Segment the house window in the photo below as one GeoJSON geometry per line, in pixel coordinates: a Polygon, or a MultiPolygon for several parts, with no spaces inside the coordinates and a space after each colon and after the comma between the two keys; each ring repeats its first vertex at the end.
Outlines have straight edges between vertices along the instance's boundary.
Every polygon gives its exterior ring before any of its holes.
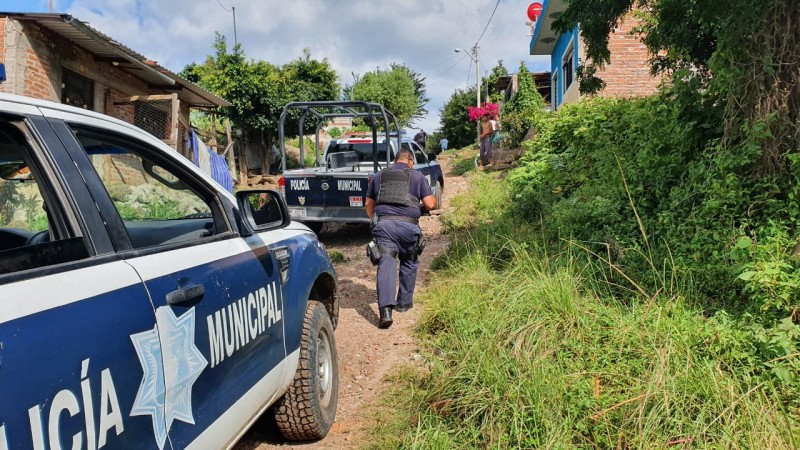
{"type": "Polygon", "coordinates": [[[94,81],[67,69],[62,69],[62,103],[90,110],[94,110],[94,81]]]}
{"type": "Polygon", "coordinates": [[[573,82],[574,74],[574,48],[571,42],[562,60],[563,86],[563,91],[565,94],[573,82]]]}

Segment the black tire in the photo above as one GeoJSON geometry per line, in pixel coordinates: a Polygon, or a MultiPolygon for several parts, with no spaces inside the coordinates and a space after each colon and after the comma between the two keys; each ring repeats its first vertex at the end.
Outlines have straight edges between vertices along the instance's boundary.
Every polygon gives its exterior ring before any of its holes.
{"type": "Polygon", "coordinates": [[[307,226],[312,231],[316,234],[319,235],[324,225],[324,222],[303,222],[303,224],[307,226]]]}
{"type": "Polygon", "coordinates": [[[435,193],[436,205],[434,209],[435,210],[441,209],[441,202],[443,193],[443,189],[442,182],[438,180],[437,179],[435,193]]]}
{"type": "Polygon", "coordinates": [[[278,428],[286,439],[296,441],[307,441],[321,439],[326,436],[334,422],[338,400],[338,365],[334,331],[326,308],[319,302],[309,300],[305,314],[298,367],[292,384],[284,395],[272,408],[278,428]]]}

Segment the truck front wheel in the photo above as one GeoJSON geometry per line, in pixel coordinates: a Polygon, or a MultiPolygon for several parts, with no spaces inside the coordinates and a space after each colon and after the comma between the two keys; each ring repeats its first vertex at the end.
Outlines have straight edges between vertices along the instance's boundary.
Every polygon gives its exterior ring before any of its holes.
{"type": "Polygon", "coordinates": [[[283,436],[287,439],[295,441],[307,441],[321,439],[326,436],[334,422],[338,399],[338,365],[334,331],[327,310],[319,301],[308,301],[303,328],[298,366],[293,382],[286,393],[273,407],[276,422],[283,436]]]}
{"type": "Polygon", "coordinates": [[[441,181],[437,180],[435,191],[436,206],[434,209],[436,210],[441,209],[442,205],[441,205],[443,190],[443,186],[441,181]]]}
{"type": "Polygon", "coordinates": [[[324,222],[303,222],[304,226],[305,225],[315,233],[315,234],[319,235],[324,225],[324,222]]]}

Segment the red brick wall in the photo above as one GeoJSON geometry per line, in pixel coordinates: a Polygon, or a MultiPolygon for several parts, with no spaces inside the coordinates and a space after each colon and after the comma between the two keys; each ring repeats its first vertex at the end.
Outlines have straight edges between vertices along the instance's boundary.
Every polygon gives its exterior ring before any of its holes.
{"type": "Polygon", "coordinates": [[[52,74],[50,61],[48,57],[38,54],[32,49],[28,49],[26,57],[26,80],[23,95],[30,97],[48,100],[53,100],[51,86],[50,74],[52,74]]]}
{"type": "Polygon", "coordinates": [[[609,43],[611,62],[605,66],[604,70],[598,72],[598,76],[606,82],[606,87],[600,94],[601,96],[614,97],[646,96],[655,93],[661,81],[660,77],[651,76],[649,63],[650,55],[645,45],[641,42],[642,36],[630,33],[640,25],[640,21],[630,13],[618,25],[610,36],[609,43]]]}
{"type": "Polygon", "coordinates": [[[6,17],[0,17],[0,63],[5,63],[6,46],[5,37],[6,21],[6,17]]]}

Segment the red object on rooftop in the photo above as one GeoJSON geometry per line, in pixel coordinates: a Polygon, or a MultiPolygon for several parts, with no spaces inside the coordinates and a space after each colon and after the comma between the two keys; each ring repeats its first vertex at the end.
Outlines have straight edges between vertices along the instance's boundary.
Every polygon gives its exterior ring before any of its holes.
{"type": "Polygon", "coordinates": [[[536,2],[531,4],[530,4],[527,10],[527,15],[530,20],[534,22],[538,19],[543,9],[543,4],[536,2]]]}

